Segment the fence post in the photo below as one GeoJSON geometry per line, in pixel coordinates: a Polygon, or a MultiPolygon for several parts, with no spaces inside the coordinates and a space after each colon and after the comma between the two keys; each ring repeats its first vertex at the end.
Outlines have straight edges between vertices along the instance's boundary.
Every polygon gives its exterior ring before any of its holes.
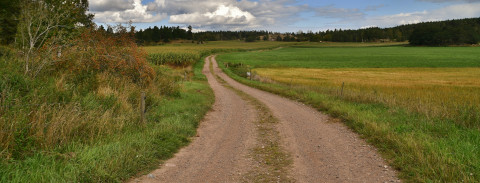
{"type": "Polygon", "coordinates": [[[140,111],[141,123],[145,123],[145,100],[146,96],[144,91],[141,92],[141,96],[140,111]]]}
{"type": "Polygon", "coordinates": [[[253,69],[249,68],[250,76],[250,80],[252,80],[252,74],[253,76],[252,70],[253,69]]]}
{"type": "Polygon", "coordinates": [[[342,82],[341,92],[341,96],[343,96],[344,84],[344,82],[342,82]]]}

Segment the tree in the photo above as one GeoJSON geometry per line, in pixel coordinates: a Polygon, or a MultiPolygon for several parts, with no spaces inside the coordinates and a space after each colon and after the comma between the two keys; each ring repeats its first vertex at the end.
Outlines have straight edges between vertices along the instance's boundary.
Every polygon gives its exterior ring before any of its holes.
{"type": "Polygon", "coordinates": [[[276,40],[277,41],[283,41],[281,36],[279,35],[277,35],[276,40]]]}
{"type": "Polygon", "coordinates": [[[107,27],[106,33],[107,31],[107,34],[109,34],[113,35],[114,33],[113,29],[109,24],[107,27]]]}
{"type": "Polygon", "coordinates": [[[20,10],[20,5],[19,0],[2,0],[0,3],[0,44],[8,44],[12,43],[15,39],[15,35],[17,31],[18,19],[19,14],[20,10]]]}
{"type": "Polygon", "coordinates": [[[187,39],[192,40],[193,38],[192,27],[190,24],[188,27],[187,35],[187,39]]]}
{"type": "Polygon", "coordinates": [[[250,35],[246,37],[248,38],[245,39],[245,42],[255,42],[256,38],[254,35],[250,35]]]}
{"type": "Polygon", "coordinates": [[[100,25],[97,30],[101,32],[105,32],[106,31],[103,25],[100,25]]]}
{"type": "Polygon", "coordinates": [[[69,38],[75,37],[78,33],[75,28],[90,26],[92,15],[87,15],[88,2],[84,0],[20,0],[22,5],[19,15],[19,22],[17,32],[17,45],[22,51],[25,64],[25,73],[35,77],[46,65],[52,63],[52,54],[60,57],[62,48],[69,38]]]}

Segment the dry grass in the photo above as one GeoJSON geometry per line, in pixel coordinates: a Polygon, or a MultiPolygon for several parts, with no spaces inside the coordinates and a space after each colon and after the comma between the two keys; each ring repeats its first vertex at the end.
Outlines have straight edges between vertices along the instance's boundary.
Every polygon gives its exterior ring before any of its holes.
{"type": "Polygon", "coordinates": [[[364,102],[379,102],[391,106],[401,106],[413,111],[423,113],[430,117],[437,117],[455,120],[459,124],[480,129],[480,87],[480,68],[380,68],[326,69],[284,68],[275,69],[267,68],[254,69],[260,76],[270,78],[277,82],[293,85],[312,87],[322,92],[343,97],[353,101],[364,102]],[[345,85],[343,95],[341,96],[341,86],[344,81],[345,85]]]}
{"type": "MultiPolygon", "coordinates": [[[[121,131],[127,127],[139,126],[139,103],[140,91],[145,90],[148,96],[147,107],[163,99],[165,95],[171,94],[173,92],[179,92],[177,83],[172,79],[170,75],[166,76],[163,71],[159,71],[153,85],[143,88],[129,79],[107,72],[99,73],[94,76],[98,85],[94,91],[89,91],[83,94],[75,93],[69,101],[49,102],[45,102],[45,97],[40,97],[40,94],[33,94],[29,104],[14,103],[9,103],[8,110],[4,113],[0,113],[0,157],[7,159],[18,159],[38,150],[50,150],[76,141],[81,142],[93,143],[100,137],[115,134],[121,131]]],[[[61,75],[51,83],[56,91],[67,91],[72,90],[72,84],[66,78],[73,76],[61,75]]]]}

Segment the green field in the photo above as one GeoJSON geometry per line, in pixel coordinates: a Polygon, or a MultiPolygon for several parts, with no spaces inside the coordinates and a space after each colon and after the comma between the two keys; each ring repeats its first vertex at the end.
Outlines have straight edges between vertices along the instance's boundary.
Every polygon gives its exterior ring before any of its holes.
{"type": "Polygon", "coordinates": [[[226,72],[237,80],[249,85],[286,96],[307,103],[336,117],[343,119],[345,123],[377,147],[390,164],[399,170],[401,178],[408,182],[478,182],[480,178],[480,121],[480,49],[476,47],[419,47],[385,46],[363,47],[356,45],[341,46],[337,44],[333,47],[326,44],[309,44],[262,52],[233,53],[221,55],[217,59],[226,72]],[[240,77],[250,68],[259,75],[253,77],[253,81],[240,77]]]}
{"type": "Polygon", "coordinates": [[[150,62],[158,65],[165,64],[177,66],[187,66],[192,64],[199,60],[201,57],[206,56],[217,53],[224,52],[239,52],[255,50],[272,49],[285,46],[298,45],[307,43],[283,42],[273,42],[269,41],[255,42],[248,43],[241,41],[212,41],[210,42],[206,42],[202,44],[190,43],[192,42],[180,43],[168,44],[157,46],[149,46],[143,47],[149,55],[148,59],[150,62]]]}
{"type": "Polygon", "coordinates": [[[330,47],[327,45],[324,47],[319,46],[315,48],[298,46],[265,52],[236,53],[221,55],[217,58],[221,60],[225,60],[231,63],[243,63],[257,68],[262,67],[285,67],[308,68],[383,68],[406,67],[480,67],[480,49],[476,47],[403,47],[399,46],[381,47],[330,47]]]}

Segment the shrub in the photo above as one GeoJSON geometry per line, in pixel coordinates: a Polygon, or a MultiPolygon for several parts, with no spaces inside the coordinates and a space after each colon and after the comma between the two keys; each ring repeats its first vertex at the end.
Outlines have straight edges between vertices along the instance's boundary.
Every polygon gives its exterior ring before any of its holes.
{"type": "Polygon", "coordinates": [[[152,68],[147,65],[146,58],[146,52],[138,47],[136,44],[132,33],[127,32],[125,27],[117,26],[117,33],[113,34],[92,29],[85,29],[78,38],[74,40],[73,45],[65,51],[65,55],[60,58],[58,58],[57,67],[67,69],[76,73],[80,73],[86,71],[95,71],[104,72],[104,71],[125,76],[131,79],[136,83],[146,86],[154,79],[155,74],[152,68]]]}

